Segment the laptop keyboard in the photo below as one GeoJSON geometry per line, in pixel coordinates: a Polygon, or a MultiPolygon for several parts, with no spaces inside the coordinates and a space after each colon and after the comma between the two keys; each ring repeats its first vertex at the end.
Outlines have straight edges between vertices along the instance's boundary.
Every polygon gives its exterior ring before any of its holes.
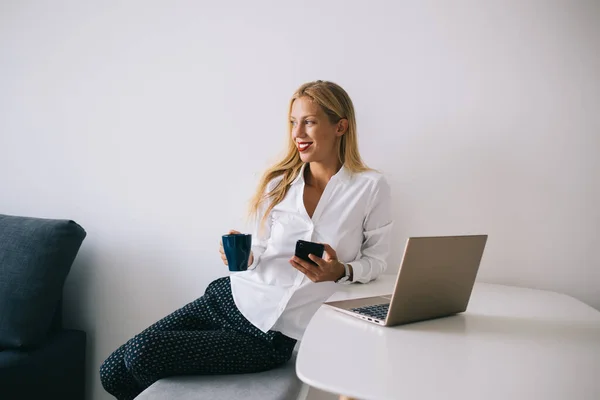
{"type": "Polygon", "coordinates": [[[386,316],[387,316],[389,307],[389,303],[383,304],[373,305],[355,308],[352,308],[351,311],[364,315],[377,319],[381,320],[385,320],[386,316]]]}

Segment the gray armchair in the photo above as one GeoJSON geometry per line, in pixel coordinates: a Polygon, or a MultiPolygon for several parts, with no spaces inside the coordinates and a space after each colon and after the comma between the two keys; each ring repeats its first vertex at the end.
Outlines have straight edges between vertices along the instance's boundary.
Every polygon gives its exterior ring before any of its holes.
{"type": "Polygon", "coordinates": [[[0,398],[4,400],[51,398],[83,400],[85,387],[85,357],[86,335],[84,331],[64,329],[62,325],[62,295],[63,285],[86,234],[85,230],[73,221],[10,216],[0,214],[0,398]]]}

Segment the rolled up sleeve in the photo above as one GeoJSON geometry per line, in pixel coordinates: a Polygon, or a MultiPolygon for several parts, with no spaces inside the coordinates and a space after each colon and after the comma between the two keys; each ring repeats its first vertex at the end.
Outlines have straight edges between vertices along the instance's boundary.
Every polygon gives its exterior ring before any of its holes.
{"type": "Polygon", "coordinates": [[[353,282],[357,282],[366,283],[375,279],[387,269],[387,259],[390,253],[392,226],[393,226],[391,204],[391,190],[389,185],[383,176],[380,176],[378,180],[374,184],[372,192],[363,225],[363,242],[361,247],[360,258],[349,263],[352,267],[353,271],[353,282]]]}

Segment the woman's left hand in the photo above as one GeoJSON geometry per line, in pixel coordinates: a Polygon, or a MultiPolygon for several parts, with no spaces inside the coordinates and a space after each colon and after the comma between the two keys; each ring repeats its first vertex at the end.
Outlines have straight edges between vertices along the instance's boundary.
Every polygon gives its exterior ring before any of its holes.
{"type": "Polygon", "coordinates": [[[311,281],[315,282],[336,281],[345,275],[345,268],[342,263],[338,261],[336,251],[329,245],[324,243],[325,251],[324,259],[310,253],[309,258],[314,261],[317,265],[312,264],[295,256],[290,259],[290,264],[295,268],[306,275],[311,281]]]}

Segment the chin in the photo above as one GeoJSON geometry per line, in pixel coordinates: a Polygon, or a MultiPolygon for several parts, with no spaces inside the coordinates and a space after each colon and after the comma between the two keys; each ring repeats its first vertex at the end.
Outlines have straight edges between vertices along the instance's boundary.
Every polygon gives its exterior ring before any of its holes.
{"type": "Polygon", "coordinates": [[[313,161],[313,160],[310,154],[307,154],[299,153],[301,161],[305,163],[307,163],[313,161]]]}

